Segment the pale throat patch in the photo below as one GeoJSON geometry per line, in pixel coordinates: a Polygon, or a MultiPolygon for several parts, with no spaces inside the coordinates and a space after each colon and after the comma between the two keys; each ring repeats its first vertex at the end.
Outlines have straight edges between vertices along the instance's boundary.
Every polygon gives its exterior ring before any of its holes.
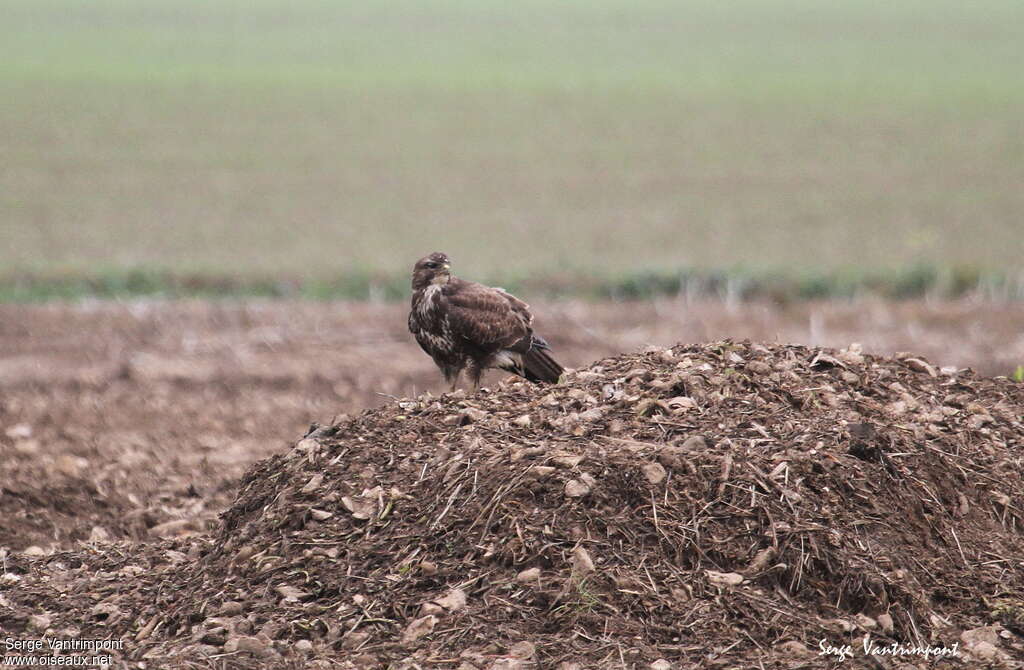
{"type": "Polygon", "coordinates": [[[433,277],[431,281],[431,285],[442,285],[447,284],[450,279],[450,274],[438,274],[433,277]]]}
{"type": "Polygon", "coordinates": [[[424,289],[422,297],[418,308],[418,312],[422,318],[427,318],[428,314],[436,307],[435,302],[435,296],[441,289],[441,285],[433,283],[424,289]]]}

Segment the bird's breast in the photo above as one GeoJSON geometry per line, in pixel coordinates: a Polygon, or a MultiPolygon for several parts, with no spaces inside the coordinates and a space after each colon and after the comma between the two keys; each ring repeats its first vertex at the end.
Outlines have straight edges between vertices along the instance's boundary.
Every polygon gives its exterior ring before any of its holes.
{"type": "Polygon", "coordinates": [[[439,294],[441,287],[438,285],[431,284],[423,290],[417,303],[414,307],[414,310],[420,318],[426,321],[437,311],[439,294]]]}

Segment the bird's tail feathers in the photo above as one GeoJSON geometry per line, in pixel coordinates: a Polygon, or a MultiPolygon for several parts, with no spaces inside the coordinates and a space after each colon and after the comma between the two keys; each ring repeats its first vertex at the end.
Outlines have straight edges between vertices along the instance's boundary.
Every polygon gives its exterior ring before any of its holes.
{"type": "Polygon", "coordinates": [[[531,347],[523,356],[523,375],[528,381],[536,382],[557,383],[565,369],[553,359],[547,351],[546,342],[544,345],[531,347]]]}

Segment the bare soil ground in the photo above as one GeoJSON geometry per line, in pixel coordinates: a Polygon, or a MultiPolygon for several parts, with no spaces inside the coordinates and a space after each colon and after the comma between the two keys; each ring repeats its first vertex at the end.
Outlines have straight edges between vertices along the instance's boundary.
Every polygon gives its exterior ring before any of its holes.
{"type": "MultiPolygon", "coordinates": [[[[313,422],[330,423],[334,416],[383,404],[391,398],[444,389],[436,369],[405,331],[405,305],[289,303],[138,302],[0,307],[0,473],[2,480],[0,544],[15,550],[65,548],[91,536],[138,540],[162,532],[161,523],[184,521],[203,527],[232,500],[235,482],[251,462],[280,451],[313,422]]],[[[838,346],[860,341],[865,351],[882,354],[913,350],[939,365],[970,367],[985,375],[1008,374],[1024,361],[1024,308],[1015,304],[960,303],[811,303],[790,305],[661,302],[600,304],[578,302],[534,304],[538,327],[566,367],[583,367],[596,359],[648,346],[728,338],[838,346]]]]}
{"type": "MultiPolygon", "coordinates": [[[[140,661],[148,636],[161,642],[160,652],[177,667],[240,667],[304,667],[305,652],[265,658],[257,663],[248,655],[239,659],[238,636],[257,638],[261,628],[252,623],[229,629],[205,624],[197,638],[190,626],[204,622],[197,612],[182,614],[182,602],[167,600],[178,618],[150,615],[143,621],[130,618],[125,611],[141,602],[121,600],[118,612],[103,610],[103,603],[110,593],[129,592],[131,597],[166,598],[163,587],[139,576],[144,573],[158,575],[172,590],[185,588],[202,590],[202,618],[207,607],[234,610],[229,597],[210,590],[210,576],[227,579],[227,564],[216,563],[237,528],[248,527],[248,542],[256,553],[281,550],[268,536],[284,531],[252,527],[248,516],[258,505],[251,490],[265,490],[274,460],[248,476],[246,494],[236,502],[240,477],[254,461],[286,451],[313,421],[368,430],[366,421],[392,422],[402,409],[394,399],[442,389],[437,372],[405,332],[405,307],[392,305],[252,303],[245,304],[151,303],[77,305],[73,306],[0,307],[0,504],[0,552],[4,552],[4,573],[15,576],[0,591],[0,630],[27,636],[45,632],[95,636],[105,631],[138,646],[120,657],[140,661]],[[222,660],[188,660],[177,650],[168,650],[169,640],[187,640],[222,660]],[[52,591],[31,580],[42,577],[67,580],[67,592],[77,594],[59,607],[52,591]],[[386,404],[385,414],[355,424],[340,415],[386,404]],[[30,611],[32,599],[50,604],[47,610],[30,611]],[[216,517],[235,503],[223,527],[216,517]],[[192,582],[173,581],[172,576],[189,573],[192,582]],[[198,577],[193,567],[201,563],[210,569],[198,577]],[[163,630],[142,632],[149,621],[163,630]],[[236,638],[235,647],[224,651],[230,637],[236,638]],[[85,576],[94,581],[82,587],[85,576]]],[[[539,329],[552,344],[557,356],[567,367],[582,368],[601,358],[649,345],[708,341],[723,337],[746,338],[767,342],[799,342],[841,347],[860,341],[865,351],[882,354],[908,350],[927,357],[934,369],[973,367],[983,375],[1007,374],[1024,360],[1024,312],[1017,306],[970,303],[922,304],[851,303],[802,304],[780,309],[766,305],[683,304],[675,301],[652,304],[611,305],[576,303],[535,304],[539,329]]],[[[895,591],[887,572],[886,593],[904,608],[893,624],[898,639],[913,641],[926,634],[909,632],[923,626],[937,642],[941,627],[932,620],[923,624],[916,615],[945,617],[960,630],[1005,625],[1001,632],[1012,636],[1019,604],[1005,603],[993,585],[1003,578],[1010,593],[1021,586],[1010,578],[1021,573],[1019,550],[1021,500],[994,497],[993,488],[974,479],[964,503],[951,492],[965,483],[943,469],[924,484],[939,492],[938,507],[956,506],[962,516],[982,506],[984,522],[950,545],[934,561],[950,560],[979,565],[986,559],[1002,573],[979,580],[986,592],[965,591],[965,581],[976,581],[988,574],[983,568],[936,576],[934,564],[923,573],[913,573],[913,579],[928,581],[929,600],[910,589],[895,591]],[[989,600],[971,610],[961,607],[964,600],[984,596],[989,600]],[[979,537],[996,537],[986,551],[979,537]],[[998,528],[1010,528],[1010,535],[997,537],[998,528]]],[[[1011,479],[1020,475],[1020,387],[1004,381],[986,389],[987,397],[952,399],[947,406],[959,417],[943,430],[953,435],[973,435],[979,439],[961,444],[956,449],[988,443],[991,453],[962,466],[982,472],[982,479],[1011,479]],[[998,446],[979,433],[961,433],[965,425],[979,431],[994,429],[985,422],[973,427],[970,416],[988,416],[998,426],[997,437],[1009,431],[998,446]],[[1004,471],[994,472],[991,465],[1003,462],[1004,471]]],[[[914,388],[922,383],[933,384],[927,371],[908,369],[906,363],[882,363],[897,366],[898,374],[863,392],[892,410],[891,404],[903,402],[903,410],[917,414],[942,411],[945,396],[976,392],[971,380],[963,389],[914,388]],[[914,384],[906,383],[899,375],[908,375],[914,384]],[[893,389],[893,383],[904,383],[903,390],[893,389]]],[[[327,664],[359,655],[340,641],[346,630],[297,633],[295,626],[318,627],[312,619],[291,618],[284,629],[261,631],[266,639],[291,643],[307,638],[317,645],[309,654],[327,664]]],[[[510,656],[504,650],[448,642],[423,647],[425,655],[413,661],[425,667],[456,667],[461,661],[480,668],[510,656]],[[438,656],[468,649],[488,662],[453,656],[458,662],[441,664],[438,656]]],[[[896,478],[885,461],[904,451],[920,450],[919,443],[891,427],[899,422],[889,418],[884,440],[861,439],[865,458],[856,455],[858,462],[875,462],[878,471],[859,473],[866,480],[886,472],[896,478]]],[[[684,657],[682,646],[669,637],[652,647],[648,623],[628,617],[616,621],[646,641],[627,648],[621,661],[628,667],[643,667],[657,656],[684,657]]],[[[548,640],[540,651],[534,650],[529,661],[552,667],[576,654],[592,663],[609,663],[604,645],[588,649],[554,645],[547,631],[524,625],[518,631],[524,638],[548,640]]],[[[836,618],[850,622],[857,613],[876,618],[881,609],[864,610],[865,593],[880,586],[852,568],[839,573],[843,580],[856,580],[829,594],[840,598],[836,618]]],[[[427,596],[425,582],[406,594],[379,617],[391,623],[373,623],[367,631],[373,635],[404,634],[402,626],[417,619],[414,598],[427,596]]],[[[263,589],[267,608],[283,598],[289,603],[309,603],[310,581],[297,587],[303,594],[293,601],[275,590],[276,580],[236,583],[235,599],[248,589],[263,589]]],[[[404,656],[382,638],[372,644],[360,638],[364,668],[399,660],[404,656]]],[[[834,376],[843,372],[861,375],[863,385],[874,373],[832,365],[814,366],[805,350],[792,359],[801,373],[834,376]]],[[[713,560],[686,565],[690,578],[710,568],[725,573],[756,556],[726,553],[713,560]]],[[[549,522],[557,536],[558,552],[580,541],[579,531],[591,532],[586,517],[564,526],[549,522]]],[[[548,554],[538,537],[526,542],[520,553],[502,560],[506,570],[523,569],[522,551],[539,551],[547,568],[558,564],[555,554],[548,554]]],[[[754,630],[747,623],[739,627],[753,635],[753,648],[746,642],[738,649],[744,653],[785,640],[778,628],[754,630]]],[[[789,584],[783,597],[799,601],[788,614],[821,604],[806,599],[791,568],[775,580],[789,584]]],[[[407,450],[428,453],[440,445],[436,435],[413,431],[412,439],[395,432],[395,441],[414,440],[407,450]]],[[[557,608],[567,604],[566,595],[541,590],[524,606],[557,608]]],[[[445,430],[458,431],[466,426],[444,424],[445,418],[468,408],[449,400],[427,424],[450,426],[445,430]]],[[[505,450],[517,441],[511,440],[495,453],[490,447],[470,457],[494,461],[494,467],[503,471],[508,467],[505,450]]],[[[645,428],[620,433],[620,439],[671,444],[675,433],[660,441],[645,428]]],[[[899,507],[874,511],[878,514],[908,514],[907,491],[896,492],[889,504],[899,507]]],[[[359,454],[348,468],[379,468],[383,453],[359,454]]],[[[307,521],[312,502],[282,512],[301,529],[307,521]],[[298,522],[292,513],[301,509],[298,522]]],[[[914,527],[941,522],[939,534],[948,540],[945,515],[931,510],[914,527]]],[[[392,579],[374,572],[372,561],[357,566],[352,579],[392,579]]],[[[814,568],[824,574],[835,568],[827,550],[816,550],[814,568]]],[[[533,390],[516,386],[503,401],[530,404],[533,390]]],[[[716,478],[729,481],[724,450],[706,469],[718,468],[716,478]]],[[[602,467],[639,467],[649,462],[616,462],[630,455],[618,454],[602,467]]],[[[579,635],[599,638],[594,619],[574,629],[579,635]]],[[[710,353],[695,350],[691,359],[722,367],[727,361],[709,359],[710,353]]],[[[743,353],[743,358],[759,357],[774,365],[780,352],[743,353]]],[[[250,606],[261,625],[275,619],[254,602],[250,606]]],[[[744,487],[772,473],[753,469],[746,473],[744,487]]],[[[823,421],[837,418],[814,414],[813,421],[799,430],[821,429],[823,421]]],[[[597,583],[594,597],[614,595],[608,580],[597,583]]],[[[588,610],[588,597],[577,590],[574,611],[588,610]]],[[[636,592],[637,602],[646,602],[645,585],[618,586],[636,592]]],[[[765,407],[749,419],[766,431],[765,407]]],[[[662,371],[646,360],[653,381],[663,380],[662,371]]],[[[435,590],[452,581],[448,575],[430,582],[435,590]]],[[[325,438],[335,457],[346,448],[325,438]]],[[[292,469],[290,483],[311,473],[292,469]]],[[[614,507],[622,503],[614,495],[600,504],[614,507]]],[[[341,490],[329,513],[339,515],[341,490]]],[[[836,442],[850,454],[850,431],[844,441],[836,442]]],[[[651,601],[644,606],[673,608],[668,603],[651,601]]],[[[1013,491],[994,491],[1000,496],[1019,495],[1020,487],[1013,491]]],[[[717,482],[711,491],[717,501],[723,493],[717,482]]],[[[348,594],[347,586],[336,584],[334,594],[348,594]]],[[[600,389],[588,389],[584,383],[579,390],[599,396],[600,389]]],[[[726,619],[721,630],[738,625],[737,620],[726,619]]],[[[938,416],[924,417],[922,425],[939,422],[938,416]]],[[[344,491],[357,504],[360,491],[344,491]]],[[[464,508],[451,516],[462,520],[469,511],[464,508]]],[[[408,489],[409,482],[395,480],[393,486],[408,489]]],[[[482,449],[481,445],[466,445],[459,441],[458,448],[482,449]]],[[[513,520],[505,532],[521,532],[513,520]]],[[[701,590],[699,602],[715,599],[701,590]]],[[[737,530],[722,529],[722,540],[737,530]]],[[[588,437],[594,429],[589,428],[575,438],[588,437]]],[[[345,626],[359,628],[362,624],[346,620],[345,626]]],[[[494,387],[502,377],[493,376],[488,383],[494,387]]],[[[445,618],[440,610],[433,614],[439,623],[445,618]]],[[[958,371],[956,379],[975,379],[958,371]]],[[[493,430],[509,432],[508,426],[495,426],[493,430]]],[[[424,510],[424,517],[444,509],[424,510]]],[[[441,634],[424,639],[448,640],[441,634]]],[[[698,476],[702,466],[685,476],[698,476]]],[[[879,424],[879,417],[862,423],[879,424]]],[[[799,412],[794,418],[811,420],[799,412]]],[[[1010,655],[1017,648],[1004,645],[1010,655]]],[[[586,458],[599,457],[582,450],[586,458]]],[[[903,539],[915,543],[912,533],[903,539]]],[[[622,519],[627,526],[637,519],[622,519]]],[[[701,425],[706,434],[712,425],[701,425]]],[[[940,449],[954,449],[951,442],[940,449]]],[[[750,548],[765,549],[755,542],[750,548]]],[[[610,601],[613,609],[623,604],[610,601]]],[[[842,388],[829,391],[841,395],[842,388]]],[[[602,423],[600,433],[608,432],[602,423]]]]}

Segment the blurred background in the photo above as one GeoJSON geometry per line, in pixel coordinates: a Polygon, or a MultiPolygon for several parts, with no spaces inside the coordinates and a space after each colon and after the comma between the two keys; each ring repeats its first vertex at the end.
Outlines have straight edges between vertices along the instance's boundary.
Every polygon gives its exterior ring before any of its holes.
{"type": "Polygon", "coordinates": [[[1024,380],[1024,6],[1020,0],[690,0],[456,0],[365,2],[318,0],[0,0],[0,482],[0,547],[53,549],[75,539],[147,536],[169,520],[208,525],[232,498],[236,479],[253,460],[282,450],[311,424],[445,385],[406,330],[409,273],[414,260],[437,249],[449,253],[460,276],[508,287],[533,305],[538,329],[568,368],[644,347],[732,338],[844,347],[856,342],[868,353],[915,352],[938,364],[1024,380]]]}
{"type": "Polygon", "coordinates": [[[1024,228],[1024,6],[1017,0],[822,3],[816,0],[633,0],[539,1],[455,0],[355,3],[332,0],[0,0],[0,143],[3,211],[0,273],[6,298],[21,300],[85,294],[252,294],[389,299],[404,296],[412,260],[438,248],[450,253],[462,275],[557,294],[638,297],[688,290],[827,296],[870,291],[887,294],[959,293],[977,288],[1020,297],[1024,228]]]}

